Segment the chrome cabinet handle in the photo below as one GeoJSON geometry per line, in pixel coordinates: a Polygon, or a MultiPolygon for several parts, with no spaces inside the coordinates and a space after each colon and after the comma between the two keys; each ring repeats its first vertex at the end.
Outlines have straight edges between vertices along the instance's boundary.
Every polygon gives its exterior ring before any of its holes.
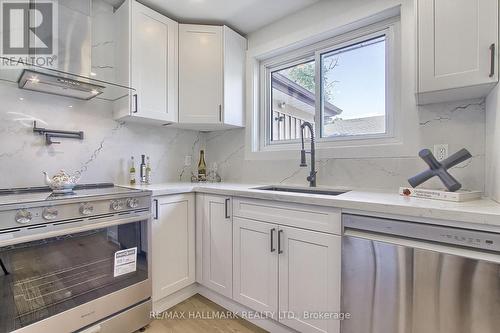
{"type": "Polygon", "coordinates": [[[157,220],[159,219],[159,209],[158,205],[159,207],[158,200],[156,199],[153,200],[155,204],[155,214],[154,219],[157,220]]]}
{"type": "Polygon", "coordinates": [[[226,198],[228,199],[225,199],[225,218],[227,219],[231,218],[230,217],[228,210],[229,206],[230,198],[226,198]]]}
{"type": "Polygon", "coordinates": [[[276,228],[272,228],[270,232],[270,251],[275,253],[276,249],[274,246],[274,235],[276,231],[276,228]]]}
{"type": "Polygon", "coordinates": [[[283,230],[279,230],[278,233],[278,254],[282,254],[283,252],[283,250],[281,248],[281,236],[280,236],[283,232],[283,230]]]}
{"type": "Polygon", "coordinates": [[[219,121],[222,122],[222,105],[219,105],[219,121]]]}
{"type": "Polygon", "coordinates": [[[133,95],[134,104],[134,108],[133,113],[137,113],[138,111],[138,95],[136,94],[133,95]]]}
{"type": "Polygon", "coordinates": [[[496,47],[495,43],[494,43],[490,45],[490,58],[491,56],[490,65],[490,72],[489,77],[492,78],[495,74],[495,51],[496,47]]]}

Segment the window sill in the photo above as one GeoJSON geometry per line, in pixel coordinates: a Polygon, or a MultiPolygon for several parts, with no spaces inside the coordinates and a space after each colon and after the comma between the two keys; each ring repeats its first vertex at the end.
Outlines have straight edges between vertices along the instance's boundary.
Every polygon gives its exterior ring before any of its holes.
{"type": "MultiPolygon", "coordinates": [[[[316,153],[317,159],[362,159],[385,158],[396,158],[413,157],[418,149],[417,144],[407,143],[393,139],[384,139],[374,143],[374,139],[369,142],[356,141],[332,142],[318,142],[316,148],[316,153]]],[[[252,151],[249,148],[245,153],[245,159],[250,160],[298,160],[300,156],[301,143],[290,143],[288,144],[277,144],[264,147],[260,150],[252,151]]],[[[310,148],[309,141],[307,141],[305,147],[308,152],[310,148]]]]}

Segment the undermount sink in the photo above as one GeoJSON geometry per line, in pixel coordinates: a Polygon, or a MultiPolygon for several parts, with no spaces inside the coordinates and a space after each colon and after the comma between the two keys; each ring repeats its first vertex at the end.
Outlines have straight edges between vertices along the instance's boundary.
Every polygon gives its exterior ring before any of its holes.
{"type": "Polygon", "coordinates": [[[264,186],[262,187],[253,188],[259,190],[282,192],[291,192],[296,193],[313,194],[326,195],[335,196],[343,194],[350,191],[333,190],[313,188],[290,187],[282,186],[264,186]]]}

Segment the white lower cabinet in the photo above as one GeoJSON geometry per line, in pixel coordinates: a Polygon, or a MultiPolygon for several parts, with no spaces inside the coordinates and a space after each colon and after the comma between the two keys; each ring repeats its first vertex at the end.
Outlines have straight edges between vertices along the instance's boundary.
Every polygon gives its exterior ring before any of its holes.
{"type": "Polygon", "coordinates": [[[293,228],[280,226],[279,233],[280,240],[279,255],[279,300],[280,322],[300,332],[339,332],[341,323],[337,320],[321,318],[322,315],[332,315],[340,310],[340,278],[341,256],[341,237],[334,235],[293,228]]]}
{"type": "Polygon", "coordinates": [[[183,194],[158,197],[154,197],[153,208],[152,237],[152,272],[153,294],[152,298],[154,302],[158,301],[190,285],[195,282],[195,209],[194,194],[183,194]]]}
{"type": "MultiPolygon", "coordinates": [[[[233,300],[258,312],[264,312],[282,324],[300,332],[315,332],[338,333],[340,329],[340,322],[331,317],[340,311],[341,237],[335,234],[307,230],[300,228],[282,225],[287,220],[283,220],[278,224],[274,223],[277,212],[281,212],[284,204],[280,203],[273,207],[273,202],[262,203],[258,206],[252,205],[253,209],[234,209],[234,213],[241,216],[233,216],[233,300]],[[250,218],[258,215],[264,220],[268,216],[270,221],[263,221],[250,218]]],[[[332,210],[328,214],[328,227],[324,227],[325,230],[337,230],[336,226],[340,223],[340,212],[332,210]]],[[[318,218],[313,206],[306,210],[302,205],[302,212],[310,212],[310,216],[302,216],[306,228],[309,219],[311,225],[322,225],[313,220],[318,218]]],[[[234,199],[243,208],[256,203],[250,199],[234,199]]],[[[286,204],[291,211],[294,204],[286,204]]]]}
{"type": "Polygon", "coordinates": [[[201,228],[202,235],[201,239],[202,243],[202,284],[224,296],[231,298],[233,285],[232,284],[232,238],[233,228],[231,214],[231,200],[229,197],[209,195],[203,195],[203,208],[201,228]]]}
{"type": "Polygon", "coordinates": [[[340,322],[333,317],[340,311],[341,277],[341,213],[339,209],[253,199],[237,198],[205,194],[197,194],[197,281],[204,286],[244,306],[270,318],[283,325],[272,324],[282,327],[282,331],[293,330],[300,332],[323,333],[340,333],[340,322]]]}
{"type": "Polygon", "coordinates": [[[278,309],[278,271],[277,236],[278,226],[273,224],[258,222],[242,218],[235,217],[233,221],[233,299],[238,302],[254,310],[276,314],[278,309]]]}

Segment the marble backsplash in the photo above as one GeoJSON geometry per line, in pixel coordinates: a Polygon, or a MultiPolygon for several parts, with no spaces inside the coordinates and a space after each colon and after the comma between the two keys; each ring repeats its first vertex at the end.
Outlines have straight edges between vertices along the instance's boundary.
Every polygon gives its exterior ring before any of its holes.
{"type": "MultiPolygon", "coordinates": [[[[132,154],[138,160],[142,153],[151,156],[154,182],[189,181],[197,162],[199,149],[206,146],[208,166],[217,161],[222,180],[230,182],[275,183],[306,185],[307,168],[299,168],[299,151],[296,160],[244,160],[244,129],[238,129],[221,132],[202,133],[171,128],[157,127],[113,120],[110,103],[98,100],[83,101],[20,90],[15,85],[1,84],[0,92],[0,188],[43,185],[42,170],[53,174],[61,168],[70,172],[83,171],[81,183],[104,182],[127,183],[128,162],[132,154]],[[32,132],[33,120],[41,127],[54,129],[81,130],[85,132],[85,140],[60,139],[62,144],[47,146],[43,137],[32,132]],[[184,168],[184,156],[193,156],[193,166],[184,168]]],[[[473,159],[454,168],[452,172],[463,184],[465,188],[485,190],[485,107],[483,99],[462,102],[439,104],[421,107],[419,113],[420,121],[419,140],[421,148],[432,148],[434,144],[447,143],[452,153],[464,147],[473,153],[473,159]]],[[[318,161],[318,181],[320,185],[354,188],[396,188],[407,183],[406,179],[424,169],[426,165],[414,153],[416,157],[353,159],[322,159],[318,161]]],[[[439,181],[428,182],[429,187],[440,188],[439,181]]]]}
{"type": "Polygon", "coordinates": [[[191,173],[183,167],[185,155],[197,156],[200,146],[203,142],[203,135],[197,132],[114,121],[112,117],[112,105],[108,102],[98,100],[82,101],[21,90],[15,85],[1,83],[0,88],[0,173],[0,188],[44,185],[42,171],[52,174],[62,168],[69,172],[82,171],[81,183],[105,182],[124,183],[128,181],[128,161],[132,155],[139,161],[141,153],[151,156],[154,182],[189,181],[191,173]],[[85,137],[83,141],[71,139],[54,139],[62,143],[46,146],[44,137],[32,132],[34,119],[39,127],[75,131],[84,131],[85,137]]]}
{"type": "MultiPolygon", "coordinates": [[[[485,185],[485,100],[471,100],[466,102],[437,104],[420,107],[419,114],[419,147],[433,149],[434,144],[448,143],[450,154],[466,147],[473,155],[472,159],[454,168],[451,172],[463,184],[464,188],[484,191],[485,185]]],[[[216,132],[205,134],[208,164],[217,162],[223,181],[259,183],[307,185],[306,178],[310,169],[299,167],[299,151],[296,160],[245,160],[244,130],[238,129],[224,132],[216,132]]],[[[425,163],[418,158],[416,150],[415,157],[354,159],[323,159],[318,161],[318,185],[354,188],[377,188],[394,189],[407,185],[407,179],[426,168],[425,163]]],[[[425,184],[429,188],[442,188],[440,181],[433,180],[425,184]]]]}

